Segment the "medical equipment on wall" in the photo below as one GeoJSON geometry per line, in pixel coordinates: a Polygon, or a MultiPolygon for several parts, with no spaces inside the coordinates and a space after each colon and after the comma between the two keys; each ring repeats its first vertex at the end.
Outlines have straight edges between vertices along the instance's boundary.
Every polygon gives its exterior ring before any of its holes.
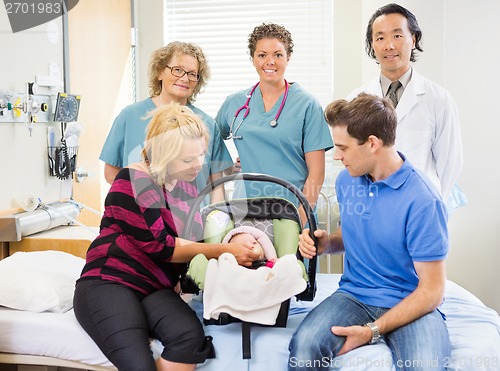
{"type": "Polygon", "coordinates": [[[39,198],[34,198],[36,199],[25,201],[29,211],[25,211],[2,217],[0,217],[0,242],[20,241],[24,237],[36,233],[54,228],[58,226],[78,224],[76,220],[82,208],[76,202],[70,201],[61,202],[61,201],[45,204],[42,203],[39,198]],[[31,210],[33,205],[37,205],[35,209],[31,210]]]}
{"type": "MultiPolygon", "coordinates": [[[[235,113],[232,121],[230,125],[230,130],[229,135],[227,139],[241,139],[244,137],[236,135],[245,118],[249,115],[250,111],[249,103],[253,94],[260,83],[259,81],[258,83],[254,85],[250,92],[246,96],[246,100],[243,106],[240,107],[235,113]],[[246,110],[245,111],[238,125],[234,128],[235,121],[242,110],[246,110]]],[[[269,125],[274,128],[278,125],[278,120],[280,116],[286,101],[288,95],[289,87],[288,83],[285,79],[285,90],[283,98],[277,113],[274,119],[269,122],[269,125]]]]}
{"type": "Polygon", "coordinates": [[[24,210],[22,211],[4,216],[0,216],[0,242],[13,242],[18,241],[27,236],[52,229],[60,226],[69,225],[77,225],[95,234],[94,227],[89,227],[77,220],[78,216],[83,210],[87,210],[101,217],[102,213],[84,204],[73,199],[48,203],[44,203],[40,197],[33,195],[23,195],[16,198],[16,204],[24,210]]]}
{"type": "Polygon", "coordinates": [[[24,94],[14,94],[6,90],[0,90],[0,122],[23,122],[28,124],[28,129],[31,137],[34,124],[38,122],[48,122],[50,118],[49,106],[50,97],[47,95],[40,94],[38,86],[35,82],[29,82],[25,84],[25,89],[24,94]]]}
{"type": "Polygon", "coordinates": [[[76,122],[78,116],[81,96],[62,93],[58,93],[56,105],[54,113],[54,121],[61,121],[61,137],[60,141],[56,146],[54,127],[48,127],[47,131],[49,170],[49,174],[63,180],[70,178],[76,167],[76,159],[78,151],[78,140],[81,130],[81,125],[76,122]]]}
{"type": "Polygon", "coordinates": [[[49,175],[64,180],[70,178],[76,167],[76,160],[78,149],[78,136],[68,135],[67,123],[74,124],[78,117],[80,105],[80,96],[63,93],[56,93],[44,94],[36,82],[27,82],[23,93],[17,94],[4,89],[0,89],[0,122],[13,123],[23,123],[27,125],[31,137],[35,123],[50,123],[47,126],[49,175]],[[61,122],[61,127],[60,141],[56,141],[53,122],[61,122]]]}

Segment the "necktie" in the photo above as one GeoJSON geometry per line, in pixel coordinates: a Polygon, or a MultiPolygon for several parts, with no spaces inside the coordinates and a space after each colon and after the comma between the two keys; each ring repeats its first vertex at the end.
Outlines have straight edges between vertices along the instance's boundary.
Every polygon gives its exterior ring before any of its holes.
{"type": "Polygon", "coordinates": [[[394,108],[396,108],[398,103],[398,97],[397,92],[398,90],[402,85],[400,81],[396,81],[391,83],[386,96],[392,101],[394,108]]]}

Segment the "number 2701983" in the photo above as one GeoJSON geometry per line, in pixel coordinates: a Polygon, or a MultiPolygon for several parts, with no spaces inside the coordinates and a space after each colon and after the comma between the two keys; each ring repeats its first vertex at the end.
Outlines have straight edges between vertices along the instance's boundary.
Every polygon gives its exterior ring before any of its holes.
{"type": "Polygon", "coordinates": [[[5,2],[7,14],[61,14],[63,9],[62,4],[62,0],[54,1],[43,1],[35,3],[33,2],[5,2]]]}

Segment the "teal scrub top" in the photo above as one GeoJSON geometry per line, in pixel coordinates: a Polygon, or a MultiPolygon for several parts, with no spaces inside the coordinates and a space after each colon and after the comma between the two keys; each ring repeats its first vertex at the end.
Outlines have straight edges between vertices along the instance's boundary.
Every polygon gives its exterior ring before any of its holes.
{"type": "MultiPolygon", "coordinates": [[[[241,111],[236,120],[233,129],[233,134],[243,139],[233,139],[240,158],[242,173],[261,173],[271,175],[288,181],[302,190],[308,175],[308,171],[305,160],[305,153],[320,150],[328,150],[332,148],[333,144],[329,128],[324,116],[323,110],[319,102],[296,83],[292,83],[289,88],[288,96],[278,120],[277,126],[273,127],[269,124],[275,117],[281,104],[283,96],[279,99],[271,110],[265,112],[260,87],[257,87],[249,103],[250,112],[239,128],[235,131],[244,115],[245,110],[241,111]]],[[[288,190],[283,187],[266,182],[246,182],[244,188],[240,181],[235,185],[234,198],[244,198],[262,196],[274,196],[286,198],[297,205],[298,201],[288,190]]],[[[231,123],[236,112],[245,102],[251,88],[227,96],[216,117],[216,121],[220,126],[221,134],[226,140],[229,136],[231,123]]]]}
{"type": "MultiPolygon", "coordinates": [[[[130,105],[124,108],[116,118],[112,126],[102,149],[99,159],[111,165],[122,168],[130,164],[141,160],[141,153],[145,138],[147,126],[150,120],[148,113],[157,108],[150,97],[146,99],[130,105]]],[[[205,159],[205,163],[196,180],[196,184],[199,191],[205,186],[210,175],[224,170],[234,165],[233,162],[220,134],[219,129],[214,120],[204,112],[189,103],[187,107],[197,114],[208,127],[210,134],[210,138],[205,159]]]]}

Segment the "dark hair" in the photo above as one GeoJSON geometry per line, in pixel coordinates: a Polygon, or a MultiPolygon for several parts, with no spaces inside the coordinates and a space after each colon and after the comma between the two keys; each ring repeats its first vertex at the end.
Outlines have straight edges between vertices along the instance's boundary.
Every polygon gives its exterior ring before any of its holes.
{"type": "Polygon", "coordinates": [[[358,140],[359,145],[363,144],[367,141],[369,136],[373,135],[382,140],[385,146],[389,146],[394,145],[396,136],[397,118],[394,108],[389,100],[375,95],[365,93],[361,93],[350,102],[346,100],[342,99],[334,101],[325,108],[325,117],[328,123],[331,127],[342,126],[346,126],[349,135],[358,140]]]}
{"type": "Polygon", "coordinates": [[[271,23],[268,24],[264,23],[262,25],[256,26],[248,38],[248,47],[250,56],[252,59],[255,52],[256,44],[259,40],[264,39],[277,39],[281,41],[285,47],[287,54],[287,58],[290,58],[293,52],[293,46],[294,46],[291,34],[283,25],[279,25],[271,23]]]}
{"type": "Polygon", "coordinates": [[[405,8],[395,3],[391,3],[379,8],[372,16],[369,21],[366,32],[365,49],[368,55],[372,58],[376,60],[375,52],[372,46],[373,36],[373,24],[376,19],[382,15],[395,14],[402,14],[407,20],[408,27],[411,35],[415,37],[415,48],[411,52],[410,61],[415,63],[417,59],[416,50],[423,52],[420,42],[422,37],[422,32],[415,16],[415,15],[405,8]]]}

